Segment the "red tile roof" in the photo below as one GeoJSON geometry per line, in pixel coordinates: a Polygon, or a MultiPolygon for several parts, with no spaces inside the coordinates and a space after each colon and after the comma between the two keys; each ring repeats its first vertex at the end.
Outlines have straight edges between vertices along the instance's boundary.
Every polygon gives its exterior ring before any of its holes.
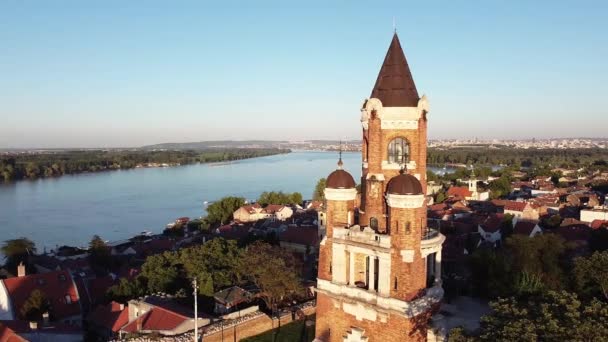
{"type": "Polygon", "coordinates": [[[186,321],[189,321],[191,318],[165,309],[161,307],[154,307],[143,315],[135,319],[122,328],[122,331],[129,332],[138,332],[138,321],[141,325],[141,330],[148,331],[173,330],[186,321]]]}
{"type": "Polygon", "coordinates": [[[487,233],[491,233],[499,231],[502,226],[504,215],[500,214],[496,214],[498,215],[489,216],[481,225],[483,230],[487,233]]]}
{"type": "Polygon", "coordinates": [[[447,193],[449,197],[459,197],[464,199],[464,198],[472,196],[472,192],[466,187],[459,187],[453,186],[449,188],[447,193]]]}
{"type": "Polygon", "coordinates": [[[258,204],[256,203],[252,205],[246,205],[242,207],[240,207],[249,213],[250,214],[254,214],[257,210],[255,209],[261,209],[261,206],[258,204]]]}
{"type": "Polygon", "coordinates": [[[523,212],[528,204],[529,203],[524,202],[512,201],[507,201],[504,206],[504,210],[514,211],[523,212]]]}
{"type": "Polygon", "coordinates": [[[591,226],[592,229],[599,229],[603,226],[608,227],[608,221],[602,220],[596,220],[592,221],[590,226],[591,226]]]}
{"type": "Polygon", "coordinates": [[[16,277],[3,280],[5,286],[7,290],[12,303],[15,314],[18,315],[23,305],[34,290],[40,290],[50,302],[52,309],[52,314],[57,320],[81,314],[81,309],[79,295],[75,284],[67,271],[56,271],[47,273],[30,275],[22,277],[16,277]],[[70,302],[65,299],[69,296],[70,302]]]}
{"type": "Polygon", "coordinates": [[[295,227],[289,226],[284,232],[279,235],[279,240],[285,242],[294,243],[302,245],[315,246],[318,244],[318,228],[299,227],[295,227]]]}
{"type": "Polygon", "coordinates": [[[517,234],[521,234],[522,235],[529,236],[537,225],[536,223],[527,221],[519,221],[514,227],[513,233],[517,234]]]}
{"type": "Polygon", "coordinates": [[[95,324],[95,325],[103,327],[112,331],[116,333],[124,326],[128,323],[129,316],[128,315],[128,309],[125,305],[121,310],[121,304],[113,301],[107,305],[99,306],[92,312],[88,316],[87,320],[95,324]]]}
{"type": "Polygon", "coordinates": [[[23,342],[28,341],[17,334],[11,329],[5,325],[0,322],[0,342],[23,342]]]}
{"type": "Polygon", "coordinates": [[[264,208],[264,212],[268,213],[269,214],[273,214],[282,210],[282,209],[286,207],[284,205],[280,205],[270,204],[264,208]]]}

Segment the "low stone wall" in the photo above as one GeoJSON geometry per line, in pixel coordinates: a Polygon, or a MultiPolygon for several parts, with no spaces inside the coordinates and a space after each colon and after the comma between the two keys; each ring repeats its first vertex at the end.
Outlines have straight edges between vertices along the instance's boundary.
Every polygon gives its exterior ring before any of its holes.
{"type": "MultiPolygon", "coordinates": [[[[201,328],[203,342],[218,342],[239,341],[242,339],[260,334],[279,326],[287,324],[293,321],[292,311],[285,310],[280,313],[280,319],[276,318],[271,318],[267,315],[259,311],[254,312],[236,319],[221,321],[212,324],[201,328]]],[[[158,342],[189,342],[193,340],[193,331],[179,336],[150,338],[142,336],[137,338],[123,339],[118,341],[143,342],[155,341],[158,342]]],[[[315,301],[311,301],[297,306],[307,317],[316,313],[316,308],[315,301]]]]}
{"type": "MultiPolygon", "coordinates": [[[[293,321],[291,312],[286,311],[281,314],[279,324],[279,319],[275,318],[271,319],[268,315],[262,314],[253,318],[241,321],[236,324],[226,324],[219,329],[211,332],[207,328],[202,340],[204,342],[215,342],[236,341],[263,333],[279,326],[287,324],[293,321]]],[[[312,315],[316,312],[316,308],[313,302],[303,304],[301,308],[306,316],[312,315]]]]}
{"type": "Polygon", "coordinates": [[[251,307],[243,309],[239,311],[234,312],[222,316],[220,317],[224,320],[229,320],[236,319],[256,312],[259,311],[259,306],[256,305],[251,307]]]}

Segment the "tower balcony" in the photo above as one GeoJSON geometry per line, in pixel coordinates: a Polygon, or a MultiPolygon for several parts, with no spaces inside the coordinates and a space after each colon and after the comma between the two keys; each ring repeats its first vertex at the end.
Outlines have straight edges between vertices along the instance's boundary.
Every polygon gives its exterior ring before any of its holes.
{"type": "Polygon", "coordinates": [[[441,251],[442,245],[446,239],[444,235],[440,233],[438,229],[429,227],[423,232],[422,236],[421,243],[420,247],[422,256],[425,257],[431,254],[436,253],[441,251]]]}
{"type": "Polygon", "coordinates": [[[376,321],[376,315],[381,312],[392,311],[397,312],[406,317],[411,318],[419,315],[430,310],[434,304],[439,303],[443,297],[444,291],[439,283],[425,290],[422,295],[411,301],[404,301],[360,288],[337,283],[322,279],[318,279],[317,282],[316,292],[323,293],[331,297],[341,300],[343,308],[347,313],[350,313],[360,318],[376,321]]]}
{"type": "Polygon", "coordinates": [[[369,227],[362,227],[358,225],[355,225],[348,228],[340,229],[335,229],[333,232],[333,236],[334,240],[341,240],[347,244],[362,245],[382,248],[383,249],[391,249],[391,237],[387,234],[381,234],[377,232],[369,227]]]}

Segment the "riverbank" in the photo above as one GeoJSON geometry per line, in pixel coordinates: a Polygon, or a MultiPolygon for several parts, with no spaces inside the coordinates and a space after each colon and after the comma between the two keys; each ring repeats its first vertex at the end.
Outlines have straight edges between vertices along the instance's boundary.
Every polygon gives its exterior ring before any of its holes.
{"type": "Polygon", "coordinates": [[[64,175],[101,172],[139,168],[162,167],[171,167],[201,163],[209,163],[226,162],[289,153],[289,149],[267,148],[235,148],[233,149],[212,149],[197,151],[169,151],[165,150],[153,151],[136,150],[122,151],[89,150],[85,151],[67,151],[36,153],[24,153],[8,154],[0,156],[0,181],[11,182],[21,180],[30,180],[59,177],[64,175]]]}

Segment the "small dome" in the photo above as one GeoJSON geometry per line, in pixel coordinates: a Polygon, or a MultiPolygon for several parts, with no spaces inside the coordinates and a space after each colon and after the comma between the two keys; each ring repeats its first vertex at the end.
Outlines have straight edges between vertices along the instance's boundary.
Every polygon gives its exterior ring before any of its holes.
{"type": "Polygon", "coordinates": [[[347,172],[341,169],[337,169],[330,174],[327,178],[326,183],[326,188],[337,189],[351,189],[356,187],[356,184],[352,176],[347,172]]]}
{"type": "Polygon", "coordinates": [[[416,195],[423,194],[422,186],[419,180],[415,177],[411,175],[403,173],[393,178],[388,182],[387,191],[389,194],[406,195],[416,195]]]}

